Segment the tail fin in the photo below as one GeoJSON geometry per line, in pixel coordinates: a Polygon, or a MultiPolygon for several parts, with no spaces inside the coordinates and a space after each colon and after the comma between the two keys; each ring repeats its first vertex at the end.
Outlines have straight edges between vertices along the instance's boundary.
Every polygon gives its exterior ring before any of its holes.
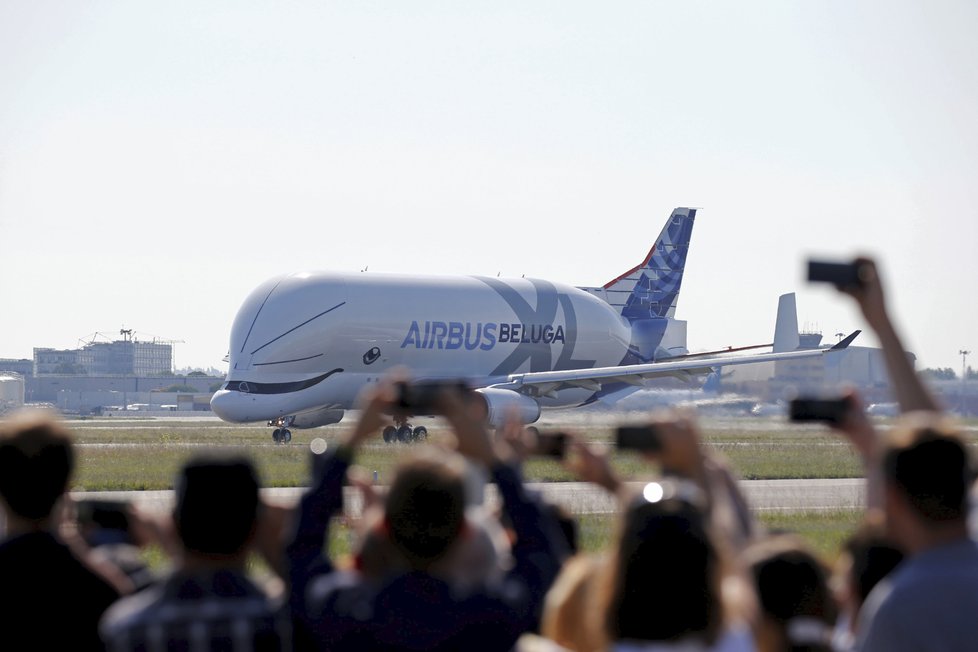
{"type": "Polygon", "coordinates": [[[676,208],[667,221],[655,243],[642,263],[609,282],[600,288],[580,288],[597,296],[613,306],[630,322],[637,320],[674,317],[696,211],[691,208],[676,208]]]}
{"type": "Polygon", "coordinates": [[[773,346],[773,352],[782,352],[798,350],[800,343],[795,296],[794,292],[779,296],[779,300],[773,346]]]}

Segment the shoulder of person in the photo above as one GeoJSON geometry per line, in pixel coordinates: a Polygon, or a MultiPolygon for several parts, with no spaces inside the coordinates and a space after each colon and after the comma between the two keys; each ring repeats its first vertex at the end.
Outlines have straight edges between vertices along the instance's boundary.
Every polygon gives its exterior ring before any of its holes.
{"type": "Polygon", "coordinates": [[[342,595],[362,593],[365,597],[374,593],[376,587],[365,579],[357,570],[335,570],[316,577],[310,581],[307,590],[307,600],[312,611],[319,611],[342,595]]]}
{"type": "Polygon", "coordinates": [[[121,598],[108,607],[101,620],[100,629],[104,638],[110,639],[114,635],[141,624],[146,620],[147,614],[151,614],[155,605],[162,599],[162,587],[158,585],[153,585],[138,592],[121,598]]]}
{"type": "Polygon", "coordinates": [[[750,630],[745,626],[732,627],[722,632],[716,641],[711,644],[697,638],[688,637],[675,641],[619,641],[612,644],[609,649],[613,652],[756,652],[756,644],[750,630]]]}
{"type": "Polygon", "coordinates": [[[569,649],[559,645],[555,642],[547,638],[534,634],[524,634],[518,640],[513,649],[514,652],[572,652],[569,649]]]}

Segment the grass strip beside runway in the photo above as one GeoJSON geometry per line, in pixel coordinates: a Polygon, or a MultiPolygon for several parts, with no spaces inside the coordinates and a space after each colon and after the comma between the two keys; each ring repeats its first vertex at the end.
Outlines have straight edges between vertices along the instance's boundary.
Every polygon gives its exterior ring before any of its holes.
{"type": "MultiPolygon", "coordinates": [[[[105,425],[73,424],[79,445],[79,467],[73,487],[86,491],[169,489],[179,467],[194,454],[223,451],[245,455],[255,461],[265,487],[304,486],[308,480],[310,440],[321,436],[332,446],[345,425],[295,432],[289,445],[273,445],[267,428],[254,426],[230,426],[208,422],[120,421],[105,425]]],[[[820,478],[860,477],[861,469],[857,458],[845,443],[825,429],[764,422],[732,427],[726,421],[711,429],[712,422],[706,420],[702,426],[705,443],[727,458],[743,479],[820,478]]],[[[385,444],[379,441],[363,448],[356,462],[384,482],[398,462],[413,448],[408,444],[385,444]]],[[[557,461],[532,457],[524,467],[527,480],[550,482],[570,481],[576,479],[557,461]]],[[[655,468],[634,454],[613,452],[613,464],[625,479],[654,476],[655,468]]],[[[613,432],[611,427],[585,424],[570,429],[586,441],[608,445],[613,432]]],[[[436,423],[430,426],[431,440],[445,439],[445,429],[436,423]]]]}

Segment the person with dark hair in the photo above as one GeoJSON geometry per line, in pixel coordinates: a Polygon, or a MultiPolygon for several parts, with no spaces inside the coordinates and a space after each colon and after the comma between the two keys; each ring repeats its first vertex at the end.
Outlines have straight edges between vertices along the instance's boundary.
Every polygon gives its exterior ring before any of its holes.
{"type": "Polygon", "coordinates": [[[978,612],[978,544],[968,536],[968,496],[972,475],[968,452],[951,423],[936,413],[918,412],[909,414],[891,431],[878,456],[884,496],[883,506],[888,534],[907,557],[895,571],[879,582],[866,599],[859,614],[856,646],[861,650],[913,650],[922,649],[971,650],[978,639],[978,620],[970,615],[978,612]]]}
{"type": "Polygon", "coordinates": [[[71,434],[53,415],[27,410],[10,415],[0,426],[0,504],[6,517],[6,534],[0,542],[0,628],[6,641],[19,640],[32,649],[57,650],[97,650],[102,648],[97,629],[99,617],[123,592],[131,588],[118,570],[94,564],[77,538],[69,541],[59,532],[61,504],[74,468],[74,456],[71,434]]]}
{"type": "Polygon", "coordinates": [[[618,540],[605,567],[605,576],[598,580],[597,610],[603,622],[602,629],[610,650],[617,652],[653,650],[753,651],[754,642],[746,626],[739,627],[732,622],[729,603],[722,594],[721,587],[726,571],[722,555],[709,531],[708,520],[701,507],[678,492],[669,495],[672,481],[663,480],[664,494],[661,498],[658,492],[645,492],[633,500],[624,513],[618,540]]]}
{"type": "Polygon", "coordinates": [[[722,621],[719,590],[720,562],[716,550],[710,543],[700,514],[688,504],[678,500],[662,500],[652,504],[641,497],[626,511],[617,547],[613,550],[606,608],[604,612],[604,628],[610,641],[653,641],[674,640],[697,634],[708,644],[717,639],[722,621]],[[663,592],[663,586],[671,587],[663,592]]]}
{"type": "Polygon", "coordinates": [[[867,518],[845,542],[836,563],[836,575],[833,581],[837,603],[840,609],[833,640],[835,652],[845,652],[855,649],[855,635],[859,628],[859,611],[872,589],[898,566],[904,557],[903,552],[894,545],[890,537],[886,535],[881,519],[867,518]]]}
{"type": "Polygon", "coordinates": [[[941,414],[941,407],[913,369],[887,311],[881,279],[873,259],[858,257],[859,283],[839,289],[852,296],[880,340],[891,382],[904,415],[883,442],[867,419],[854,392],[850,393],[850,410],[837,427],[859,451],[866,469],[868,510],[884,514],[886,531],[896,546],[907,556],[897,569],[877,584],[866,599],[859,614],[856,642],[858,650],[973,650],[978,637],[978,574],[978,544],[968,537],[969,492],[974,477],[968,453],[956,426],[941,414]]]}
{"type": "Polygon", "coordinates": [[[157,648],[188,649],[284,650],[291,647],[290,629],[286,613],[247,576],[245,562],[255,536],[262,504],[259,497],[259,484],[252,464],[244,458],[219,459],[199,458],[186,463],[177,479],[172,517],[180,548],[176,569],[167,579],[113,605],[102,619],[101,634],[110,650],[141,650],[157,648]]]}
{"type": "Polygon", "coordinates": [[[543,598],[559,567],[562,556],[561,537],[551,516],[526,494],[517,471],[498,456],[483,425],[454,392],[442,392],[439,411],[453,427],[458,453],[427,446],[401,463],[386,495],[380,530],[370,530],[373,537],[382,532],[402,562],[385,569],[374,564],[370,573],[339,569],[322,553],[331,517],[342,507],[342,484],[356,450],[384,424],[384,414],[394,410],[394,392],[388,381],[366,390],[360,419],[338,447],[313,461],[313,484],[301,500],[295,534],[286,551],[290,569],[290,595],[297,649],[362,650],[509,650],[523,632],[536,628],[543,598]],[[487,468],[499,492],[516,537],[511,549],[513,565],[498,582],[473,582],[458,577],[456,552],[471,534],[466,517],[466,465],[462,457],[487,468]]]}
{"type": "Polygon", "coordinates": [[[744,560],[753,578],[761,612],[757,632],[758,647],[761,652],[832,652],[832,632],[838,610],[829,587],[829,570],[807,546],[793,535],[779,534],[758,540],[745,551],[744,560]]]}

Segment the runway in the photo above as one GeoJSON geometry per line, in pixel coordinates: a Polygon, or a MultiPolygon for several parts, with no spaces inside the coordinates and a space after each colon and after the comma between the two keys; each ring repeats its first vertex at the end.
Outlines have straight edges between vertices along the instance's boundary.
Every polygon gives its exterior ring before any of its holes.
{"type": "MultiPolygon", "coordinates": [[[[753,511],[766,511],[798,512],[861,509],[865,506],[865,479],[792,479],[788,480],[744,480],[739,485],[753,511]]],[[[574,514],[612,513],[618,510],[615,498],[602,489],[588,483],[574,482],[556,482],[552,483],[526,483],[529,490],[540,492],[547,500],[560,504],[574,514]]],[[[169,511],[173,506],[173,491],[120,491],[116,492],[80,492],[71,494],[76,498],[124,500],[149,511],[169,511]]],[[[294,506],[304,488],[268,488],[262,490],[264,498],[271,503],[294,506]]],[[[362,510],[362,498],[359,491],[353,488],[345,488],[344,507],[346,516],[357,518],[362,510]]],[[[494,505],[498,499],[493,486],[486,487],[485,498],[487,504],[494,505]]],[[[645,483],[633,482],[628,484],[640,489],[645,483]]]]}

